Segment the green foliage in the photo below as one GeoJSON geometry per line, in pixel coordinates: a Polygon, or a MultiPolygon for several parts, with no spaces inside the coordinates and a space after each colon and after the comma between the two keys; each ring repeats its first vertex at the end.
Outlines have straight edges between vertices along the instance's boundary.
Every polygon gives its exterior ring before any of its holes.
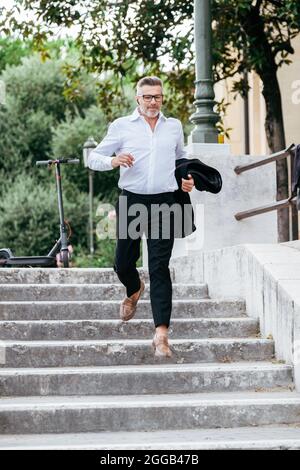
{"type": "MultiPolygon", "coordinates": [[[[24,122],[14,111],[14,99],[7,94],[5,106],[0,107],[0,170],[4,171],[7,175],[12,177],[20,172],[20,168],[27,169],[28,167],[28,162],[24,158],[25,153],[29,153],[28,144],[27,145],[28,134],[24,122]]],[[[0,195],[1,193],[2,185],[0,188],[0,195]]]]}
{"type": "MultiPolygon", "coordinates": [[[[1,77],[6,83],[7,92],[5,105],[0,107],[0,176],[1,180],[0,193],[0,246],[9,246],[16,255],[36,255],[48,253],[59,235],[59,226],[57,200],[54,175],[49,174],[45,167],[35,167],[35,161],[55,157],[78,157],[81,161],[80,165],[61,167],[65,215],[71,226],[73,234],[71,240],[74,250],[74,260],[81,265],[88,254],[88,170],[83,166],[82,145],[90,135],[100,142],[106,132],[109,122],[103,112],[95,105],[97,92],[105,91],[105,87],[97,86],[98,81],[90,74],[84,72],[78,73],[73,97],[65,92],[68,79],[65,74],[67,70],[73,70],[72,64],[76,63],[76,50],[66,62],[59,59],[48,59],[43,62],[37,53],[23,59],[19,65],[7,66],[1,77]]],[[[120,171],[94,172],[94,208],[96,208],[100,198],[107,202],[115,202],[118,190],[117,185],[120,171]]],[[[106,240],[98,242],[95,236],[96,253],[94,260],[86,259],[87,265],[112,266],[115,241],[106,240]]],[[[123,91],[130,96],[126,105],[119,100],[120,113],[124,114],[132,109],[134,90],[129,86],[123,91]]],[[[118,114],[113,106],[112,114],[115,118],[118,114]]],[[[96,217],[94,209],[94,226],[96,227],[96,217]]]]}
{"type": "MultiPolygon", "coordinates": [[[[108,123],[102,111],[97,106],[93,106],[86,111],[85,117],[78,116],[73,119],[70,115],[55,128],[51,145],[52,153],[54,157],[69,157],[78,158],[82,161],[80,165],[73,166],[68,168],[68,177],[69,185],[75,186],[78,190],[88,192],[88,171],[83,165],[83,143],[92,135],[97,143],[102,139],[106,132],[108,123]]],[[[108,201],[115,201],[117,192],[117,183],[119,176],[119,171],[94,172],[94,193],[99,194],[108,201]]]]}
{"type": "Polygon", "coordinates": [[[31,54],[32,52],[32,43],[28,42],[21,41],[20,39],[2,38],[0,36],[0,74],[7,66],[18,65],[21,63],[22,58],[31,54]]]}
{"type": "Polygon", "coordinates": [[[73,115],[88,107],[95,102],[95,92],[91,82],[93,80],[84,73],[81,78],[85,85],[80,96],[75,104],[71,103],[64,97],[65,81],[65,76],[63,73],[63,67],[66,64],[61,60],[48,60],[44,63],[37,54],[30,57],[23,59],[21,64],[16,67],[8,67],[2,74],[1,79],[5,82],[7,94],[14,97],[15,112],[20,113],[25,113],[29,111],[43,110],[46,114],[51,114],[57,122],[64,119],[66,110],[70,111],[73,115]]]}
{"type": "MultiPolygon", "coordinates": [[[[44,237],[37,226],[39,214],[52,215],[46,205],[46,193],[52,194],[54,207],[55,191],[50,192],[45,171],[33,167],[35,160],[61,155],[81,157],[83,143],[91,134],[99,142],[111,120],[132,110],[135,84],[140,76],[152,73],[161,76],[165,84],[164,113],[179,117],[186,124],[193,109],[194,69],[193,3],[185,0],[126,0],[122,1],[100,0],[68,1],[18,0],[11,11],[4,7],[0,8],[0,35],[19,34],[28,41],[25,46],[5,38],[0,39],[0,73],[7,86],[7,98],[5,107],[0,107],[0,176],[2,183],[0,188],[1,204],[5,204],[5,217],[0,222],[0,234],[6,241],[13,240],[12,234],[39,234],[42,241],[44,237]],[[64,47],[60,42],[47,42],[56,27],[70,27],[75,25],[80,33],[70,47],[72,51],[64,61],[58,59],[64,47]],[[35,12],[36,20],[19,21],[17,11],[23,9],[31,14],[35,12]],[[22,205],[27,209],[27,215],[19,227],[18,220],[22,205]],[[32,48],[41,54],[30,58],[26,57],[32,48]],[[17,177],[21,170],[24,174],[24,187],[17,177]],[[38,207],[36,216],[28,217],[34,210],[34,200],[38,207]],[[19,200],[14,199],[15,184],[19,200]],[[10,212],[10,206],[13,210],[10,219],[5,219],[10,212]],[[31,195],[30,183],[33,189],[34,199],[31,195]],[[172,62],[172,67],[163,64],[172,62]]],[[[270,149],[277,137],[272,134],[272,117],[279,123],[282,116],[280,94],[276,75],[279,67],[290,62],[290,57],[293,53],[292,40],[300,31],[300,2],[296,0],[212,0],[213,28],[213,70],[215,82],[231,76],[235,79],[233,91],[242,95],[246,92],[243,72],[255,70],[263,82],[267,111],[266,130],[270,149]]],[[[81,166],[69,167],[64,177],[64,190],[70,211],[78,216],[77,241],[83,251],[87,249],[87,210],[82,201],[87,199],[87,171],[81,166]]],[[[95,173],[95,193],[112,203],[116,199],[118,171],[95,173]]],[[[111,262],[111,243],[102,241],[96,258],[101,263],[111,262]]],[[[220,112],[225,114],[227,105],[224,101],[218,104],[220,112]]],[[[46,230],[50,238],[56,231],[53,225],[46,230]]],[[[31,247],[23,238],[18,248],[31,247]]],[[[224,133],[229,132],[219,122],[219,127],[224,133]]],[[[282,146],[282,139],[278,138],[277,145],[282,146]]],[[[48,249],[45,244],[38,249],[48,249]]],[[[187,123],[184,130],[189,131],[187,123]]]]}
{"type": "MultiPolygon", "coordinates": [[[[193,3],[185,0],[168,0],[160,1],[140,0],[136,1],[128,0],[113,2],[109,0],[92,0],[73,2],[67,0],[59,2],[55,0],[45,2],[41,0],[30,1],[26,0],[19,0],[19,6],[28,11],[35,11],[42,19],[42,23],[34,25],[27,21],[26,30],[35,40],[35,33],[48,32],[51,25],[71,27],[75,24],[81,27],[77,42],[81,48],[84,65],[93,70],[111,70],[125,77],[132,68],[132,58],[142,61],[145,65],[157,63],[161,57],[171,57],[176,67],[183,69],[193,58],[191,46],[193,39],[193,3]],[[80,14],[83,6],[85,14],[80,14]]],[[[286,61],[286,54],[293,53],[290,40],[299,33],[300,5],[298,0],[258,0],[254,1],[244,0],[212,0],[212,10],[214,25],[214,42],[216,73],[217,76],[230,74],[246,63],[250,66],[262,63],[264,59],[261,55],[261,48],[254,48],[253,39],[262,32],[271,48],[274,55],[279,55],[279,60],[286,61]],[[253,19],[260,20],[252,23],[250,31],[247,26],[253,19]]],[[[11,20],[11,29],[22,31],[25,27],[11,20]]],[[[7,26],[5,19],[1,26],[7,26]]]]}
{"type": "MultiPolygon", "coordinates": [[[[62,60],[48,60],[43,63],[38,55],[34,55],[24,59],[20,65],[7,67],[0,77],[6,83],[6,100],[5,105],[0,107],[0,174],[4,173],[12,179],[24,170],[32,173],[33,169],[36,160],[48,159],[52,153],[51,147],[52,139],[55,130],[66,118],[70,119],[84,114],[84,110],[96,102],[96,92],[93,78],[85,73],[80,74],[83,85],[81,95],[71,104],[64,95],[65,85],[65,77],[62,70],[63,64],[62,60]]],[[[39,170],[32,174],[43,179],[45,173],[39,170]]]]}
{"type": "Polygon", "coordinates": [[[258,0],[252,3],[247,0],[214,0],[213,4],[214,30],[215,72],[216,80],[248,70],[254,70],[262,77],[265,68],[267,69],[276,62],[276,68],[288,62],[287,56],[294,53],[291,42],[294,37],[300,32],[300,5],[297,0],[283,1],[258,0]]]}
{"type": "MultiPolygon", "coordinates": [[[[75,267],[87,268],[92,267],[96,268],[99,267],[112,267],[114,263],[116,241],[108,239],[98,242],[98,246],[93,255],[92,255],[85,249],[78,247],[73,257],[72,264],[75,267]]],[[[142,257],[141,255],[137,262],[137,267],[142,267],[142,257]]]]}
{"type": "Polygon", "coordinates": [[[88,268],[89,267],[112,267],[114,263],[115,250],[116,244],[116,240],[106,239],[97,242],[95,251],[93,255],[90,255],[89,251],[85,248],[78,246],[74,255],[72,263],[74,267],[88,268]]]}
{"type": "Polygon", "coordinates": [[[224,100],[223,98],[217,105],[217,111],[221,118],[221,122],[218,123],[217,126],[218,129],[220,134],[222,134],[228,139],[230,139],[230,132],[234,129],[230,128],[225,128],[224,121],[225,116],[227,107],[230,105],[230,102],[226,102],[225,98],[224,100]]]}
{"type": "MultiPolygon", "coordinates": [[[[77,68],[84,66],[87,70],[114,74],[112,79],[108,78],[107,101],[103,92],[98,95],[102,108],[110,119],[113,115],[110,105],[116,110],[123,95],[123,82],[130,75],[132,83],[136,82],[136,63],[139,64],[139,76],[155,69],[168,83],[171,94],[167,98],[168,112],[175,113],[184,123],[189,118],[192,98],[190,85],[194,82],[193,25],[193,3],[185,0],[127,0],[111,2],[110,0],[89,0],[73,2],[67,1],[19,0],[18,7],[36,14],[40,21],[35,24],[29,21],[21,25],[14,18],[13,9],[9,14],[9,18],[2,21],[3,31],[18,31],[26,37],[31,37],[37,48],[42,46],[43,38],[52,33],[52,26],[77,26],[79,31],[76,42],[81,54],[81,63],[77,68]],[[172,62],[172,69],[166,69],[162,59],[172,62]]],[[[290,55],[294,53],[291,40],[300,32],[300,2],[296,0],[212,0],[214,71],[215,81],[230,77],[237,77],[237,83],[232,90],[241,92],[239,75],[246,71],[255,70],[262,80],[266,89],[275,78],[279,66],[290,63],[290,55]]],[[[282,114],[280,103],[280,94],[277,85],[274,89],[274,101],[269,90],[264,93],[267,107],[267,120],[271,121],[276,113],[282,114]]],[[[70,94],[73,95],[72,73],[74,77],[76,90],[77,71],[73,71],[70,75],[70,94]]],[[[272,147],[274,136],[267,133],[270,147],[272,147]]],[[[266,126],[273,127],[270,121],[266,126]]]]}
{"type": "MultiPolygon", "coordinates": [[[[48,183],[48,185],[37,185],[31,176],[24,174],[20,174],[14,181],[6,185],[6,191],[0,201],[0,246],[8,247],[12,249],[15,255],[40,255],[47,254],[59,237],[59,220],[57,202],[57,198],[54,181],[48,183]]],[[[70,224],[72,228],[72,232],[71,243],[76,247],[77,243],[87,247],[88,200],[86,194],[72,191],[72,196],[66,191],[64,194],[64,204],[65,218],[70,224]]]]}

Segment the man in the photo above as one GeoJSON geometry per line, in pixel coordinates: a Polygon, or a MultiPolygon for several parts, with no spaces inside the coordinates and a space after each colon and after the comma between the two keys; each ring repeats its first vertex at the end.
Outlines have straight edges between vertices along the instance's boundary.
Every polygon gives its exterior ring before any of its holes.
{"type": "MultiPolygon", "coordinates": [[[[122,191],[116,207],[118,227],[125,222],[128,227],[133,220],[129,210],[136,204],[141,204],[148,209],[149,214],[154,205],[165,204],[170,207],[175,203],[174,193],[178,188],[175,173],[176,160],[185,157],[183,130],[179,120],[165,117],[161,111],[163,100],[163,85],[160,79],[154,76],[141,78],[137,85],[136,101],[138,105],[133,114],[115,120],[110,126],[106,136],[89,157],[89,169],[104,171],[120,167],[120,177],[118,185],[122,191]],[[120,210],[121,198],[126,198],[127,204],[126,210],[120,210]]],[[[169,263],[174,242],[174,234],[171,230],[168,238],[161,236],[161,221],[158,222],[159,237],[147,236],[149,279],[150,277],[150,299],[156,332],[152,343],[156,356],[172,357],[168,341],[168,334],[172,305],[172,286],[169,268],[169,263]]],[[[126,289],[126,296],[120,307],[120,318],[124,321],[128,321],[134,316],[137,303],[144,289],[144,283],[140,280],[136,265],[140,252],[141,237],[128,236],[117,238],[114,269],[126,289]]],[[[195,184],[192,176],[188,175],[189,179],[182,179],[181,189],[186,192],[190,192],[195,184]]],[[[156,225],[149,216],[147,229],[156,225]]]]}

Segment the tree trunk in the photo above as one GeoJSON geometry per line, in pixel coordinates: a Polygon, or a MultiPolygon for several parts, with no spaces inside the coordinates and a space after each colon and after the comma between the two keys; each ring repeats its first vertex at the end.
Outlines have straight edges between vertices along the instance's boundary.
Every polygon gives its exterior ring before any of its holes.
{"type": "MultiPolygon", "coordinates": [[[[266,105],[266,114],[265,127],[268,144],[271,151],[273,153],[283,150],[286,146],[283,117],[281,94],[277,76],[276,70],[273,70],[272,74],[262,74],[261,78],[264,86],[263,93],[266,105]]],[[[288,170],[287,159],[276,162],[277,190],[277,200],[285,199],[289,197],[288,184],[288,170]]],[[[278,210],[278,242],[282,242],[289,241],[289,208],[278,210]]]]}
{"type": "MultiPolygon", "coordinates": [[[[240,17],[241,23],[246,33],[250,40],[250,45],[249,49],[251,57],[256,57],[258,53],[263,60],[255,65],[255,70],[263,82],[263,95],[265,100],[267,113],[265,124],[266,135],[269,147],[272,153],[282,150],[286,148],[282,108],[281,94],[277,76],[277,66],[274,54],[266,36],[264,23],[260,15],[259,6],[262,2],[258,2],[257,6],[252,8],[245,16],[244,12],[240,17]]],[[[288,198],[288,187],[289,189],[287,159],[276,162],[277,188],[277,200],[288,198]]],[[[282,242],[289,241],[289,208],[278,210],[278,242],[282,242]]]]}

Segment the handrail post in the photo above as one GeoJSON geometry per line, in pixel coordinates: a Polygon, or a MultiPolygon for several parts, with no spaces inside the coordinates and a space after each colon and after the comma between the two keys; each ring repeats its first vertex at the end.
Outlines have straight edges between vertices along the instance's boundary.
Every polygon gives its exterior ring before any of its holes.
{"type": "MultiPolygon", "coordinates": [[[[291,222],[290,235],[290,240],[298,240],[299,236],[299,222],[297,205],[295,204],[291,204],[290,207],[290,218],[291,222]]],[[[289,151],[290,157],[290,164],[291,168],[290,171],[290,180],[289,184],[290,196],[292,196],[292,188],[294,177],[294,164],[296,156],[295,154],[296,150],[295,146],[294,149],[290,149],[289,151]]]]}

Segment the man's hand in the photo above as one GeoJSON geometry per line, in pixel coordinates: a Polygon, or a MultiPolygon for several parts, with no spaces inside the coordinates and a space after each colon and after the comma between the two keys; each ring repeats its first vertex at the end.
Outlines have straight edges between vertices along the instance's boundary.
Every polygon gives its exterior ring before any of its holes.
{"type": "Polygon", "coordinates": [[[190,192],[194,186],[194,180],[192,176],[193,175],[188,174],[188,178],[190,179],[186,179],[182,178],[182,187],[181,189],[185,192],[190,192]]]}
{"type": "Polygon", "coordinates": [[[112,161],[112,167],[115,168],[120,167],[118,166],[129,167],[133,166],[134,157],[129,153],[120,153],[120,154],[113,158],[112,161]]]}

